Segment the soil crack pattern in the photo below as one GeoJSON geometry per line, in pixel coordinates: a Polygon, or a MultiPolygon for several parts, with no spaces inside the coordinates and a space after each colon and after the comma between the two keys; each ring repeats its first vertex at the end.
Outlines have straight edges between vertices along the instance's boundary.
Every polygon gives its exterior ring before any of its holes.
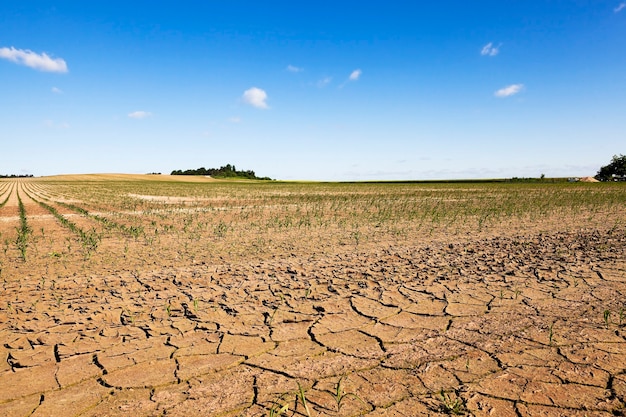
{"type": "MultiPolygon", "coordinates": [[[[402,224],[384,223],[370,231],[347,217],[334,229],[325,229],[328,218],[316,217],[318,195],[298,214],[306,217],[299,226],[285,226],[297,208],[270,201],[252,208],[239,201],[205,197],[168,202],[129,197],[135,185],[119,186],[115,203],[83,193],[75,197],[62,182],[41,185],[18,182],[0,186],[0,213],[15,218],[0,229],[0,247],[8,239],[1,263],[0,330],[0,416],[177,416],[200,415],[233,416],[428,416],[435,415],[510,416],[626,416],[626,229],[618,222],[566,229],[541,223],[537,229],[452,238],[449,232],[431,236],[427,227],[404,241],[402,224]],[[322,228],[325,236],[305,251],[298,244],[310,226],[322,228]],[[388,241],[368,245],[368,240],[395,226],[388,241]],[[235,216],[253,216],[246,229],[227,221],[235,216]],[[285,239],[263,234],[256,227],[280,230],[285,239]],[[250,244],[242,254],[240,239],[250,244]]],[[[156,195],[170,195],[164,184],[156,195]]],[[[426,221],[414,213],[413,222],[426,221]]],[[[277,194],[272,200],[290,201],[277,194]]]]}

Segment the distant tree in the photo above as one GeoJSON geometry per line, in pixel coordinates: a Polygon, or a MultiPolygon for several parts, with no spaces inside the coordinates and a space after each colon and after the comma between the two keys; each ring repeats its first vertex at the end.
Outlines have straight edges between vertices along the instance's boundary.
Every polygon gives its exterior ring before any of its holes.
{"type": "Polygon", "coordinates": [[[195,175],[210,176],[214,178],[239,178],[250,179],[271,180],[271,178],[267,177],[258,178],[253,170],[237,171],[235,165],[227,164],[217,169],[215,168],[211,168],[207,169],[203,167],[196,169],[189,169],[184,171],[180,170],[173,170],[170,175],[195,175]]]}
{"type": "Polygon", "coordinates": [[[624,180],[626,177],[626,155],[622,155],[614,155],[610,163],[606,166],[602,166],[595,177],[598,181],[611,181],[617,179],[624,180]]]}

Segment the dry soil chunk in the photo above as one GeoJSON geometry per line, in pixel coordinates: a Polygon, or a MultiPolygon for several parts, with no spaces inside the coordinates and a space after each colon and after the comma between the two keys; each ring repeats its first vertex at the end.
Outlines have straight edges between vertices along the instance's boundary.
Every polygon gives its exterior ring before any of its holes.
{"type": "Polygon", "coordinates": [[[175,382],[174,372],[176,368],[176,364],[174,360],[158,360],[156,361],[144,362],[114,371],[108,374],[103,376],[103,380],[111,386],[124,388],[131,388],[152,387],[175,382]]]}
{"type": "Polygon", "coordinates": [[[6,371],[0,375],[0,401],[10,400],[58,388],[57,382],[55,378],[55,373],[57,368],[56,363],[50,363],[46,365],[15,369],[15,372],[11,371],[6,371]]]}

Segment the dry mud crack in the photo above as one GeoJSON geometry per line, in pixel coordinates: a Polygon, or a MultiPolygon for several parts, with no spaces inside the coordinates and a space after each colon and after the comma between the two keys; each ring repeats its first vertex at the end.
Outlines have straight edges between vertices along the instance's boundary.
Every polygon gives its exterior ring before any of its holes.
{"type": "Polygon", "coordinates": [[[71,276],[47,285],[41,282],[15,281],[3,283],[3,299],[11,306],[0,311],[0,416],[186,416],[191,415],[262,416],[287,404],[290,416],[308,414],[296,392],[302,387],[311,416],[391,415],[402,416],[461,414],[480,416],[626,416],[626,238],[623,230],[611,233],[594,231],[544,234],[521,237],[502,237],[472,242],[369,250],[339,257],[296,258],[267,260],[262,262],[213,265],[199,263],[183,268],[145,272],[119,271],[106,276],[71,276]],[[338,382],[346,395],[339,404],[336,394],[338,382]]]}

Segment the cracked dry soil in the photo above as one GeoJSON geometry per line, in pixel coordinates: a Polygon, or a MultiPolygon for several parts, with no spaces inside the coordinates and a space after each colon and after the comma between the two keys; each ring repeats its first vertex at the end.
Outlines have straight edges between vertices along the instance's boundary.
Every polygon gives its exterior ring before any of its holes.
{"type": "MultiPolygon", "coordinates": [[[[92,274],[78,269],[45,281],[36,270],[25,279],[3,279],[0,317],[0,416],[254,416],[281,415],[344,416],[427,416],[452,414],[482,416],[626,416],[626,229],[594,227],[588,229],[488,236],[451,243],[441,239],[386,247],[372,246],[321,254],[279,252],[252,260],[234,259],[220,263],[197,260],[151,269],[92,274]],[[303,390],[307,406],[297,392],[303,390]]],[[[5,277],[11,273],[5,262],[5,277]]]]}
{"type": "Polygon", "coordinates": [[[454,403],[460,406],[457,412],[481,416],[600,416],[623,415],[626,392],[626,344],[623,312],[626,287],[625,234],[582,233],[539,235],[527,239],[495,238],[462,244],[443,244],[311,259],[292,257],[250,264],[198,265],[140,275],[126,274],[56,281],[56,289],[63,293],[65,305],[58,309],[41,309],[35,302],[41,295],[40,282],[6,283],[3,298],[22,301],[1,315],[0,414],[7,416],[109,416],[266,415],[275,402],[283,402],[298,415],[307,415],[301,401],[296,402],[297,383],[302,385],[312,415],[433,415],[451,413],[454,403]],[[345,394],[339,410],[333,394],[340,377],[345,394]]]}

